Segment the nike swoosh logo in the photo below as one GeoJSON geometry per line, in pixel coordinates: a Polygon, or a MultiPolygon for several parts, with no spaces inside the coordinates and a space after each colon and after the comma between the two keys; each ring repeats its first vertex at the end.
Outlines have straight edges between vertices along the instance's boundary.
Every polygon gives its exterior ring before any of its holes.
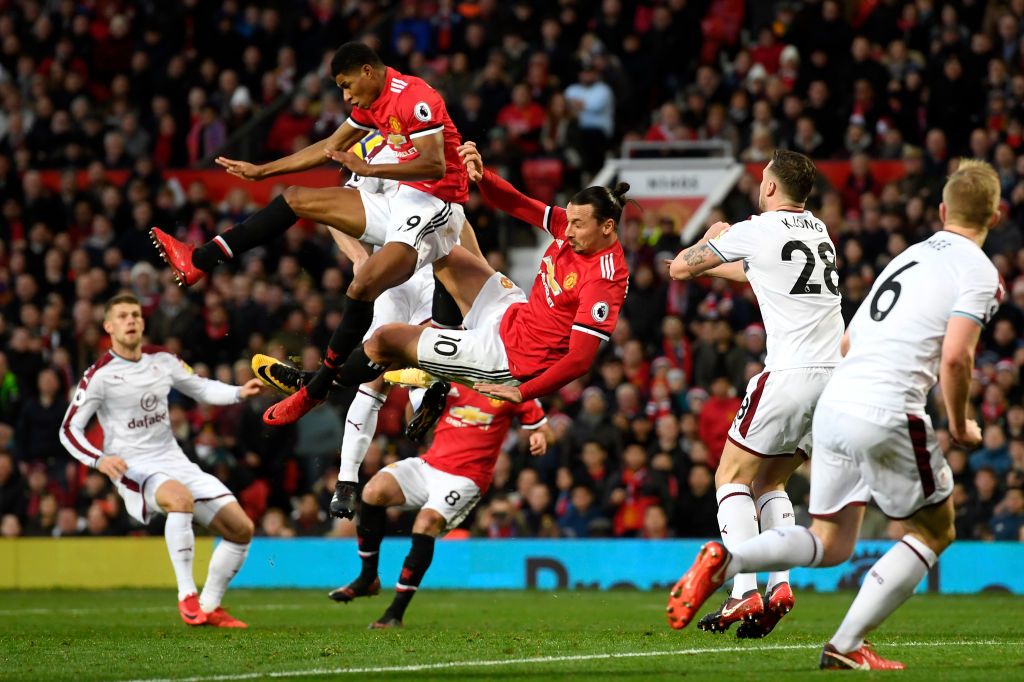
{"type": "Polygon", "coordinates": [[[183,613],[183,617],[187,620],[193,622],[197,621],[199,618],[197,614],[183,613]]]}
{"type": "Polygon", "coordinates": [[[742,600],[732,607],[724,606],[721,611],[721,615],[724,617],[728,617],[732,615],[744,604],[744,600],[742,600]]]}
{"type": "Polygon", "coordinates": [[[294,389],[286,386],[275,378],[272,375],[269,370],[269,366],[262,366],[257,369],[257,375],[265,382],[287,393],[294,393],[294,389]]]}
{"type": "Polygon", "coordinates": [[[850,669],[869,671],[871,668],[866,661],[857,662],[843,655],[836,652],[826,652],[827,655],[836,659],[848,666],[850,669]]]}

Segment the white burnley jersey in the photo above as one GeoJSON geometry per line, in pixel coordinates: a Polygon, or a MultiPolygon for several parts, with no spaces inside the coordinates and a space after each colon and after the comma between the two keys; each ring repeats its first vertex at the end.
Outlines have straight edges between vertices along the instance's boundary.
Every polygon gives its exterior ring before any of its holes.
{"type": "Polygon", "coordinates": [[[154,346],[143,346],[141,360],[135,361],[127,360],[109,351],[87,370],[80,382],[61,426],[60,439],[65,448],[78,460],[93,468],[104,454],[118,455],[130,464],[134,456],[181,453],[170,428],[167,395],[174,388],[200,402],[218,405],[234,404],[240,400],[239,387],[199,377],[176,355],[154,346]],[[93,415],[97,416],[104,433],[104,442],[102,451],[89,444],[84,432],[93,415]]]}
{"type": "Polygon", "coordinates": [[[837,368],[821,400],[859,403],[899,412],[920,414],[924,413],[927,394],[936,383],[943,339],[950,316],[964,316],[984,326],[996,311],[1003,296],[1003,290],[997,271],[987,256],[971,239],[952,232],[941,231],[907,249],[891,261],[877,278],[869,294],[857,311],[849,327],[850,349],[837,368]]]}
{"type": "Polygon", "coordinates": [[[840,359],[840,343],[844,328],[841,312],[835,249],[824,224],[809,212],[770,211],[735,224],[709,241],[709,247],[725,262],[743,261],[746,276],[758,300],[767,336],[766,370],[834,366],[840,359]]]}

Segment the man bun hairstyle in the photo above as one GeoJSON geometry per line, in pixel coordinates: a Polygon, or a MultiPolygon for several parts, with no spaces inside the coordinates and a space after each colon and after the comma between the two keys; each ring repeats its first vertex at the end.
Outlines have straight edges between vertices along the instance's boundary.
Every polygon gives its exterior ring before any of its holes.
{"type": "Polygon", "coordinates": [[[776,149],[772,158],[770,171],[777,180],[782,192],[790,199],[800,204],[804,204],[812,191],[817,175],[816,167],[809,157],[794,151],[780,149],[776,149]]]}
{"type": "Polygon", "coordinates": [[[384,68],[383,62],[373,49],[361,42],[347,42],[337,49],[331,61],[331,68],[332,76],[336,77],[340,74],[347,74],[358,70],[364,65],[368,64],[376,68],[384,68]]]}
{"type": "Polygon", "coordinates": [[[571,203],[577,206],[588,205],[593,206],[594,216],[599,224],[609,219],[614,220],[616,224],[620,221],[625,205],[632,200],[625,198],[631,187],[627,182],[619,182],[612,188],[601,186],[591,186],[576,193],[571,199],[571,203]]]}

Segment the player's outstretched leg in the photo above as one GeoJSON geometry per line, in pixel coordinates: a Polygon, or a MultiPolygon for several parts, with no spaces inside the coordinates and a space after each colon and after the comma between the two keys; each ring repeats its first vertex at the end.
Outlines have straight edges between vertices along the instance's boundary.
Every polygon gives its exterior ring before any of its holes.
{"type": "Polygon", "coordinates": [[[387,397],[386,389],[381,381],[360,386],[349,407],[346,417],[339,472],[334,493],[329,506],[331,515],[338,518],[354,518],[359,470],[371,442],[376,432],[378,414],[387,397]]]}
{"type": "Polygon", "coordinates": [[[338,602],[347,603],[358,597],[379,595],[381,585],[378,575],[379,551],[383,537],[386,518],[386,507],[370,504],[364,499],[357,529],[358,537],[359,555],[362,562],[362,569],[358,577],[352,582],[329,593],[331,599],[338,602]]]}
{"type": "Polygon", "coordinates": [[[298,217],[282,194],[244,221],[199,247],[183,243],[156,227],[151,230],[150,235],[161,256],[171,267],[179,286],[186,287],[197,282],[219,264],[231,259],[245,251],[262,244],[268,243],[282,234],[297,221],[298,217]]]}
{"type": "Polygon", "coordinates": [[[701,548],[693,565],[677,582],[671,590],[666,610],[670,626],[674,629],[681,629],[686,627],[703,604],[727,579],[726,571],[732,557],[720,542],[708,542],[701,548]]]}

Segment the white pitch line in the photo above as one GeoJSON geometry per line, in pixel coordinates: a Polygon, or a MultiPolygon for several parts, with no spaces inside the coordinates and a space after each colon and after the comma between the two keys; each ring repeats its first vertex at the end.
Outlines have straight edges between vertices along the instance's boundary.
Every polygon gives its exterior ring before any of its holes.
{"type": "MultiPolygon", "coordinates": [[[[572,655],[473,661],[456,661],[410,665],[355,668],[318,668],[289,671],[273,671],[174,678],[159,678],[135,680],[129,682],[217,682],[269,678],[279,678],[403,672],[416,672],[454,668],[493,667],[530,664],[659,657],[664,656],[697,655],[712,655],[720,653],[770,652],[775,651],[820,649],[820,644],[706,648],[695,648],[671,650],[572,655]]],[[[999,645],[1024,645],[1024,641],[1016,642],[1004,642],[993,640],[965,640],[961,641],[922,642],[893,642],[893,647],[934,647],[954,645],[994,646],[999,645]]]]}
{"type": "MultiPolygon", "coordinates": [[[[110,607],[88,608],[32,608],[0,610],[0,617],[10,616],[43,615],[86,615],[104,613],[155,613],[159,612],[176,613],[174,606],[151,606],[147,607],[110,607]]],[[[243,606],[238,610],[294,610],[312,608],[307,604],[256,604],[243,606]]]]}

